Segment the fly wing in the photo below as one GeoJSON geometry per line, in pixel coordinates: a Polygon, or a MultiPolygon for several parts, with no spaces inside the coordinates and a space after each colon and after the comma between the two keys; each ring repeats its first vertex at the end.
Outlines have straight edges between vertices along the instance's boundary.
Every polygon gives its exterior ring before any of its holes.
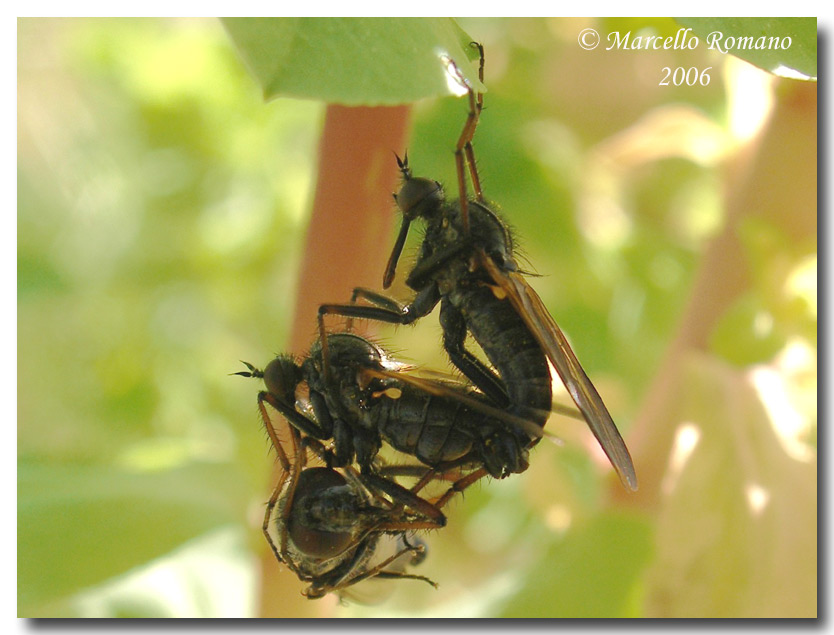
{"type": "MultiPolygon", "coordinates": [[[[410,377],[415,377],[437,381],[456,387],[461,390],[472,386],[462,381],[457,377],[445,372],[432,369],[417,367],[411,365],[400,363],[399,367],[385,367],[390,370],[407,371],[410,377]]],[[[549,412],[542,412],[543,415],[548,416],[551,412],[565,417],[569,417],[581,421],[585,421],[584,417],[580,411],[572,406],[559,403],[552,403],[549,412]]]]}
{"type": "Polygon", "coordinates": [[[518,428],[534,438],[546,436],[556,439],[554,435],[548,433],[535,423],[488,404],[483,401],[472,396],[463,390],[447,382],[441,382],[415,376],[398,371],[392,371],[368,368],[360,371],[371,377],[389,378],[412,386],[431,395],[456,401],[466,407],[505,424],[508,429],[518,428]]]}
{"type": "Polygon", "coordinates": [[[637,490],[637,479],[632,460],[625,444],[603,401],[573,352],[564,334],[549,313],[538,295],[519,273],[502,271],[487,254],[481,254],[482,264],[496,283],[507,295],[512,304],[541,345],[588,425],[615,469],[625,487],[633,491],[637,490]]]}

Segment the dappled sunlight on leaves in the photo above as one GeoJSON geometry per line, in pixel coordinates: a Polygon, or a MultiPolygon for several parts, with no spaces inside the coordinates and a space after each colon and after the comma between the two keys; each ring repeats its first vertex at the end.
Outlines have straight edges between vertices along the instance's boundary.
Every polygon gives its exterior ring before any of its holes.
{"type": "Polygon", "coordinates": [[[816,462],[798,461],[785,451],[747,374],[708,357],[692,355],[686,359],[681,392],[667,416],[670,426],[680,421],[698,434],[698,441],[662,500],[657,529],[657,558],[647,573],[647,612],[654,617],[810,617],[816,615],[816,462]]]}

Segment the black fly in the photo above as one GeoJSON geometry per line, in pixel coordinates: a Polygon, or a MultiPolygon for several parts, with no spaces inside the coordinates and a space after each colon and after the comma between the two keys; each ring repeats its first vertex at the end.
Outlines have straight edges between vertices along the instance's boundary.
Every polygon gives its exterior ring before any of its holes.
{"type": "Polygon", "coordinates": [[[422,561],[425,556],[425,543],[412,535],[414,531],[439,528],[445,524],[445,518],[439,508],[420,498],[416,492],[435,476],[430,472],[410,490],[395,483],[392,476],[365,477],[349,467],[340,471],[332,468],[307,465],[309,452],[323,459],[328,454],[319,442],[302,436],[294,427],[289,426],[289,442],[281,442],[269,418],[265,416],[264,422],[281,467],[281,475],[267,505],[262,529],[276,558],[287,565],[301,580],[311,583],[304,593],[309,599],[317,599],[333,591],[347,597],[354,593],[347,588],[370,578],[407,579],[422,580],[437,587],[429,578],[408,573],[407,567],[422,561]],[[379,481],[390,483],[397,496],[390,496],[376,486],[379,481]]]}
{"type": "MultiPolygon", "coordinates": [[[[429,379],[413,375],[396,366],[380,347],[355,334],[336,333],[315,344],[309,355],[299,363],[289,356],[278,356],[261,371],[248,364],[248,370],[236,374],[263,379],[266,387],[258,397],[262,419],[269,420],[264,404],[268,404],[283,415],[296,430],[313,439],[333,442],[328,454],[328,463],[336,468],[358,463],[364,478],[375,479],[374,462],[383,442],[403,453],[414,456],[427,466],[443,471],[457,467],[469,472],[455,486],[457,492],[487,474],[497,478],[526,469],[528,462],[527,442],[518,444],[519,434],[539,438],[541,429],[533,423],[498,408],[469,385],[429,379]],[[306,383],[310,413],[302,413],[297,407],[297,390],[301,383],[306,383]]],[[[386,479],[378,479],[373,486],[395,497],[403,493],[386,479]]]]}
{"type": "MultiPolygon", "coordinates": [[[[540,427],[545,423],[552,399],[549,359],[627,489],[637,490],[637,480],[630,454],[604,403],[576,357],[565,336],[519,268],[514,258],[512,237],[507,226],[482,194],[471,141],[482,109],[482,95],[476,92],[451,59],[443,58],[449,73],[468,93],[469,113],[455,150],[459,197],[457,201],[447,201],[440,182],[413,176],[407,158],[398,161],[404,182],[395,198],[404,220],[382,280],[384,289],[391,285],[411,221],[422,218],[427,230],[416,263],[405,282],[417,293],[412,303],[404,306],[368,289],[355,289],[351,305],[322,305],[319,310],[319,329],[324,336],[324,315],[335,314],[353,318],[365,318],[406,325],[430,313],[439,302],[444,347],[455,366],[497,406],[540,427]],[[484,364],[463,345],[468,333],[478,342],[495,370],[484,364]],[[466,182],[467,167],[475,197],[468,197],[466,182]],[[352,304],[361,297],[373,306],[352,304]]],[[[515,431],[516,444],[526,448],[537,439],[526,427],[515,431]]],[[[480,76],[483,80],[484,54],[481,45],[473,43],[480,52],[480,76]]]]}

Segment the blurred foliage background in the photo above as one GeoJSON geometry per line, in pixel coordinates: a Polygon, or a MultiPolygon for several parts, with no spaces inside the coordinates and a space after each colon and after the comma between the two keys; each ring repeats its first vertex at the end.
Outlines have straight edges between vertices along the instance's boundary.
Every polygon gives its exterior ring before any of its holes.
{"type": "MultiPolygon", "coordinates": [[[[334,258],[305,248],[317,157],[324,103],[280,98],[265,104],[220,21],[207,19],[20,19],[18,25],[18,603],[20,616],[137,617],[335,616],[792,617],[816,615],[816,83],[774,77],[732,56],[705,50],[583,50],[575,43],[582,28],[673,36],[680,26],[669,18],[641,19],[466,19],[458,24],[487,48],[485,107],[475,144],[485,191],[505,212],[537,277],[532,282],[564,330],[614,415],[632,451],[642,488],[636,496],[623,493],[583,429],[553,420],[566,445],[539,444],[525,474],[472,488],[448,508],[450,526],[428,536],[430,555],[419,571],[440,583],[440,590],[410,581],[380,583],[391,596],[374,607],[303,599],[299,582],[270,556],[259,527],[272,476],[273,459],[255,409],[256,384],[229,376],[242,358],[260,364],[289,347],[292,326],[313,337],[313,314],[295,314],[299,275],[306,258],[334,258]],[[659,86],[664,67],[711,69],[708,86],[659,86]]],[[[454,183],[453,145],[465,117],[465,102],[449,97],[416,102],[407,149],[415,173],[454,183]]],[[[407,359],[447,370],[435,315],[414,328],[378,331],[378,336],[407,359]]]]}

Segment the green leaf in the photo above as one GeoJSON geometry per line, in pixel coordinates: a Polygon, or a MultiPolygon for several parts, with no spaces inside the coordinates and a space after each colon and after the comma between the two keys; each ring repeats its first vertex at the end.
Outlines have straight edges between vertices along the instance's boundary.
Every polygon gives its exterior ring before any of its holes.
{"type": "Polygon", "coordinates": [[[712,351],[738,366],[767,362],[785,346],[785,336],[774,327],[774,319],[757,295],[751,292],[739,297],[720,319],[710,335],[709,344],[712,351]]]}
{"type": "Polygon", "coordinates": [[[634,600],[639,595],[640,577],[651,556],[651,528],[647,520],[634,516],[615,513],[606,513],[592,519],[586,524],[572,528],[564,540],[555,545],[542,555],[538,564],[526,578],[525,584],[509,602],[501,617],[613,618],[638,616],[639,606],[634,600]],[[540,592],[544,589],[548,591],[545,599],[540,592]]]}
{"type": "Polygon", "coordinates": [[[321,100],[348,105],[393,105],[450,94],[445,66],[440,56],[444,54],[452,58],[466,78],[479,90],[483,90],[476,68],[469,61],[478,58],[477,49],[469,45],[472,40],[451,18],[224,18],[223,23],[251,72],[260,84],[267,100],[278,96],[321,100]]]}
{"type": "Polygon", "coordinates": [[[726,51],[765,70],[778,75],[786,75],[785,68],[810,78],[817,78],[817,19],[812,17],[792,17],[788,18],[675,18],[682,24],[691,28],[708,47],[712,37],[722,52],[726,51]],[[771,38],[779,38],[778,45],[771,38]]]}
{"type": "Polygon", "coordinates": [[[21,461],[18,468],[18,590],[19,616],[32,616],[37,606],[84,589],[165,554],[186,541],[221,525],[241,521],[244,515],[243,505],[229,502],[247,500],[242,480],[226,466],[198,465],[157,473],[128,473],[101,466],[82,466],[34,464],[21,461]]]}
{"type": "Polygon", "coordinates": [[[692,354],[684,363],[683,392],[673,398],[674,408],[666,416],[671,426],[679,422],[677,441],[663,487],[667,493],[657,521],[657,556],[647,576],[647,615],[654,617],[697,618],[807,618],[816,616],[817,541],[816,466],[811,451],[776,435],[776,426],[789,424],[795,413],[778,399],[780,390],[770,377],[767,390],[778,421],[772,421],[758,393],[751,386],[750,375],[709,357],[692,354]]]}

